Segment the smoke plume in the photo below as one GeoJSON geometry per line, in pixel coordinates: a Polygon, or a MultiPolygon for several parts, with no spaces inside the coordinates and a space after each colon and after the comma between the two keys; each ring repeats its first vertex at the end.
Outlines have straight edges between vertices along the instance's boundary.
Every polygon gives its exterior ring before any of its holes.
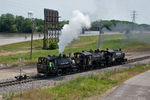
{"type": "Polygon", "coordinates": [[[126,44],[134,42],[138,43],[136,42],[141,43],[150,44],[150,40],[149,42],[150,38],[150,36],[149,29],[146,29],[148,28],[142,25],[134,24],[123,24],[125,25],[121,24],[123,25],[120,24],[118,28],[120,28],[120,32],[123,32],[124,33],[123,38],[121,42],[121,48],[123,48],[126,44]]]}
{"type": "Polygon", "coordinates": [[[150,35],[149,31],[146,31],[142,30],[144,31],[133,30],[135,31],[127,30],[124,34],[121,44],[121,48],[122,48],[127,44],[131,42],[137,42],[141,43],[150,44],[150,35]]]}
{"type": "Polygon", "coordinates": [[[82,30],[82,28],[90,28],[91,24],[90,19],[88,15],[83,15],[80,11],[76,10],[77,11],[73,11],[72,16],[72,17],[69,22],[69,24],[64,25],[63,30],[62,28],[62,32],[59,38],[59,44],[58,42],[59,49],[59,53],[62,53],[64,50],[67,44],[71,43],[72,41],[73,40],[78,38],[79,37],[82,30]]]}

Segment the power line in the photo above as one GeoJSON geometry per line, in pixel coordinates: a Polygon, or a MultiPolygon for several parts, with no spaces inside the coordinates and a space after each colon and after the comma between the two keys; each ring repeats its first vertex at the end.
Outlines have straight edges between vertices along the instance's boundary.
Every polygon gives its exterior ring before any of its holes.
{"type": "Polygon", "coordinates": [[[135,23],[136,21],[136,19],[137,15],[135,9],[132,14],[132,22],[135,23]]]}
{"type": "Polygon", "coordinates": [[[137,16],[137,12],[134,10],[132,13],[132,18],[131,16],[132,20],[132,30],[134,30],[135,26],[135,24],[137,16]]]}

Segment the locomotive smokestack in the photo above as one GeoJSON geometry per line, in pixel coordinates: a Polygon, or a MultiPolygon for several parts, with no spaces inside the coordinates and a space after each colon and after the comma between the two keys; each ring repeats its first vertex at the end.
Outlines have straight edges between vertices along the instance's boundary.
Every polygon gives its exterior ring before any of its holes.
{"type": "Polygon", "coordinates": [[[61,57],[61,53],[60,52],[59,57],[61,57]]]}
{"type": "Polygon", "coordinates": [[[63,58],[66,58],[66,54],[63,54],[63,58]]]}
{"type": "Polygon", "coordinates": [[[70,51],[68,54],[70,58],[72,53],[70,51]]]}

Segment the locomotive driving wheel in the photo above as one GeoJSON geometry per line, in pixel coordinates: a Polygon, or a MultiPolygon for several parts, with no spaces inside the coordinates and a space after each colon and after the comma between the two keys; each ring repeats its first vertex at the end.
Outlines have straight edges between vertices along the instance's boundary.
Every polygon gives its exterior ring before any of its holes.
{"type": "Polygon", "coordinates": [[[62,69],[58,69],[57,74],[57,76],[62,76],[62,69]]]}

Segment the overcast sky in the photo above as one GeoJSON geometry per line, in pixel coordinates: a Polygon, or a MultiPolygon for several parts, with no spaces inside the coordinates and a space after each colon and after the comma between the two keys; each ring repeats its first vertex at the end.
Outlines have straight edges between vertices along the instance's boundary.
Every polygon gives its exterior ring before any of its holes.
{"type": "Polygon", "coordinates": [[[137,11],[137,15],[136,22],[139,23],[145,23],[150,24],[150,17],[149,19],[150,13],[150,0],[0,0],[0,14],[11,13],[15,15],[21,15],[25,17],[27,17],[28,10],[29,11],[33,11],[34,15],[34,17],[43,19],[44,15],[43,12],[44,8],[54,9],[59,11],[59,16],[60,14],[61,18],[60,20],[66,20],[70,19],[71,15],[73,10],[79,10],[84,13],[88,14],[90,16],[91,20],[102,19],[111,19],[126,20],[131,21],[131,15],[133,10],[137,11]]]}

